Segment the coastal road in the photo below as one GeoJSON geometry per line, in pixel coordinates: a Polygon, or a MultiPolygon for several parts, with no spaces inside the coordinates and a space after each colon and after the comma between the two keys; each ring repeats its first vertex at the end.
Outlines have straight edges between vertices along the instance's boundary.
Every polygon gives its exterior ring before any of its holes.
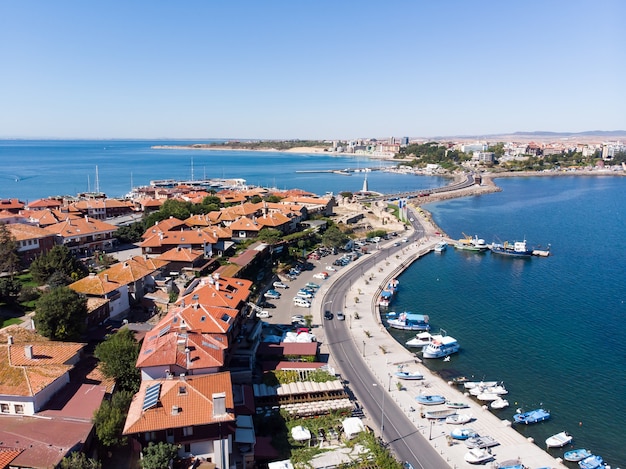
{"type": "MultiPolygon", "coordinates": [[[[414,468],[422,468],[447,467],[448,465],[398,406],[388,393],[387,385],[382,387],[363,359],[381,344],[355,343],[350,332],[353,318],[349,316],[345,321],[331,320],[323,320],[325,337],[333,358],[343,378],[369,416],[377,425],[376,431],[382,430],[383,439],[391,448],[398,459],[410,462],[414,468]]],[[[322,309],[328,309],[335,312],[344,310],[346,296],[351,287],[362,276],[363,272],[404,248],[407,244],[401,242],[373,252],[360,261],[359,265],[345,271],[331,286],[322,300],[322,309]]],[[[415,230],[407,242],[414,242],[423,236],[423,227],[416,221],[412,221],[415,230]]],[[[412,220],[418,220],[415,215],[411,213],[412,220]]]]}

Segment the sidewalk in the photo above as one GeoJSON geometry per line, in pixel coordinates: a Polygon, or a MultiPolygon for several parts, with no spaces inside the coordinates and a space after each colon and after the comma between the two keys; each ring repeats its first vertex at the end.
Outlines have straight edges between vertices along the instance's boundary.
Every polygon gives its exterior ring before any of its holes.
{"type": "MultiPolygon", "coordinates": [[[[346,294],[345,305],[346,321],[357,349],[362,351],[365,362],[377,378],[382,388],[389,391],[387,395],[401,408],[416,427],[453,468],[469,466],[463,459],[468,450],[464,442],[453,440],[449,446],[447,435],[458,426],[420,417],[420,407],[415,398],[419,393],[439,394],[454,402],[462,401],[470,406],[461,412],[473,414],[474,420],[464,427],[470,427],[483,436],[491,436],[501,444],[490,449],[496,461],[519,460],[528,467],[567,468],[562,463],[513,429],[509,420],[501,420],[470,397],[463,394],[461,387],[448,383],[425,367],[418,358],[389,335],[381,321],[376,302],[381,287],[397,276],[413,262],[431,251],[440,238],[434,235],[435,229],[422,218],[428,236],[416,242],[408,243],[400,254],[380,259],[374,267],[365,271],[346,294]],[[399,365],[404,365],[403,371],[419,371],[426,378],[421,381],[400,381],[403,390],[399,390],[393,375],[399,365]],[[356,304],[355,296],[361,300],[356,304]],[[356,313],[360,319],[354,319],[356,313]]],[[[359,268],[359,259],[348,268],[359,268]]],[[[434,411],[443,407],[434,405],[434,411]]],[[[333,365],[331,354],[329,364],[333,365]]]]}

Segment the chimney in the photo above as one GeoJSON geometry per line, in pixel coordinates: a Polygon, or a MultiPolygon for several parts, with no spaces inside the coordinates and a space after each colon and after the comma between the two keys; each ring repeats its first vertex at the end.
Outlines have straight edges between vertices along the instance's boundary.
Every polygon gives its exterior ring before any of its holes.
{"type": "Polygon", "coordinates": [[[31,345],[26,345],[24,348],[25,357],[28,359],[33,359],[33,346],[31,345]]]}
{"type": "Polygon", "coordinates": [[[187,348],[185,348],[186,361],[186,365],[187,369],[189,369],[191,364],[190,350],[188,346],[187,348]]]}
{"type": "Polygon", "coordinates": [[[14,336],[8,336],[7,341],[8,345],[13,345],[14,342],[13,337],[14,336]]]}
{"type": "Polygon", "coordinates": [[[224,392],[220,393],[212,393],[213,407],[213,417],[219,417],[226,414],[225,402],[226,394],[227,393],[224,392]]]}
{"type": "Polygon", "coordinates": [[[124,262],[123,265],[124,268],[127,268],[129,266],[128,262],[124,262]]]}
{"type": "Polygon", "coordinates": [[[179,411],[179,407],[176,405],[172,405],[171,414],[174,415],[178,415],[179,411]]]}
{"type": "Polygon", "coordinates": [[[104,278],[105,282],[109,282],[109,275],[105,273],[103,276],[104,276],[104,278]]]}

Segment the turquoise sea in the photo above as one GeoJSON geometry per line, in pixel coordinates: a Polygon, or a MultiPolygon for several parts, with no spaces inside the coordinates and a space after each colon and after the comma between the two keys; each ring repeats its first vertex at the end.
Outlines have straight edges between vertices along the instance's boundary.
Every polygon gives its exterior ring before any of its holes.
{"type": "MultiPolygon", "coordinates": [[[[444,371],[504,382],[512,406],[497,415],[510,420],[517,406],[528,410],[542,405],[553,413],[550,421],[520,429],[525,435],[533,437],[540,447],[547,436],[564,430],[573,434],[575,447],[584,447],[604,457],[610,464],[626,466],[626,448],[623,444],[626,389],[626,285],[626,228],[626,178],[574,176],[496,179],[503,192],[427,205],[437,222],[452,238],[477,234],[488,242],[527,238],[529,245],[551,246],[551,257],[525,260],[458,252],[450,249],[441,255],[432,253],[415,263],[400,277],[401,287],[392,309],[428,313],[435,331],[442,328],[461,342],[461,351],[448,362],[436,361],[429,366],[444,371]]],[[[15,198],[28,201],[47,196],[95,190],[96,165],[100,190],[111,196],[123,196],[134,185],[147,185],[151,179],[191,178],[192,168],[196,179],[207,177],[245,178],[250,184],[282,188],[299,188],[317,193],[361,190],[364,173],[345,176],[323,173],[295,173],[302,170],[378,167],[381,162],[346,156],[308,155],[262,152],[177,151],[150,149],[152,145],[200,143],[175,141],[34,141],[0,140],[0,198],[15,198]]],[[[375,171],[367,174],[369,189],[386,193],[441,186],[447,182],[444,178],[409,176],[375,171]]],[[[407,341],[409,334],[397,334],[398,340],[407,341]]],[[[562,450],[554,450],[554,456],[562,455],[562,450]]]]}

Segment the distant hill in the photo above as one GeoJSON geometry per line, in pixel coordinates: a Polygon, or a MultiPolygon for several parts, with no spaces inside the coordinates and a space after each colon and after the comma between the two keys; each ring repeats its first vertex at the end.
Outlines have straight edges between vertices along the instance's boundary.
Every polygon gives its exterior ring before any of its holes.
{"type": "Polygon", "coordinates": [[[507,141],[511,140],[526,141],[544,141],[548,140],[552,141],[565,139],[586,141],[597,140],[599,141],[611,139],[626,139],[626,130],[616,130],[610,131],[594,130],[596,131],[572,132],[533,131],[521,131],[504,134],[483,134],[456,136],[447,136],[427,137],[433,140],[490,140],[507,141]]]}

